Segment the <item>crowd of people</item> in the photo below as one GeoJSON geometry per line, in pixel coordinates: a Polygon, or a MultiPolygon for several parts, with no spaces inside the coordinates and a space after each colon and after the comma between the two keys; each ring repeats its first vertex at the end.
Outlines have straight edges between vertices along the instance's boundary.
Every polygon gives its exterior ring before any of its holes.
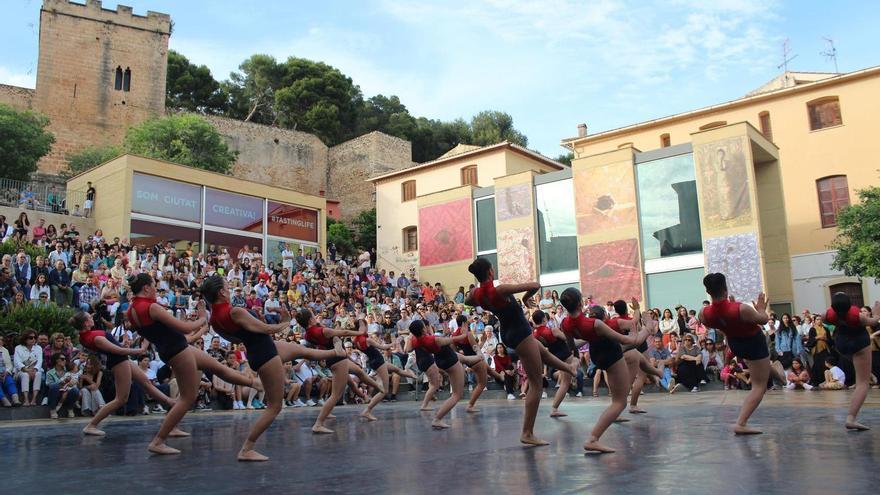
{"type": "MultiPolygon", "coordinates": [[[[258,249],[246,245],[238,249],[209,246],[201,253],[195,245],[166,242],[154,245],[133,245],[126,239],[106,238],[100,230],[84,235],[72,224],[56,227],[39,218],[32,224],[25,211],[10,225],[0,216],[0,229],[5,239],[45,249],[45,254],[31,257],[25,249],[3,257],[0,269],[0,295],[5,312],[27,305],[55,305],[85,311],[93,317],[95,329],[108,331],[123,348],[130,349],[133,362],[155,387],[173,400],[179,391],[175,375],[152,347],[142,347],[143,338],[125,315],[133,297],[128,278],[143,272],[156,282],[156,302],[177,320],[196,321],[203,301],[202,284],[211,276],[220,275],[229,286],[229,304],[278,329],[272,337],[279,342],[308,344],[305,327],[290,316],[308,308],[322,327],[353,332],[343,339],[345,356],[375,376],[375,363],[354,338],[362,325],[392,370],[384,400],[395,402],[402,390],[425,391],[423,407],[427,407],[445,374],[424,373],[406,342],[413,321],[425,321],[426,332],[447,338],[465,333],[489,376],[504,387],[508,400],[525,399],[530,385],[522,358],[500,340],[498,316],[487,310],[466,304],[473,286],[452,291],[409,274],[377,269],[369,252],[354,259],[331,258],[291,245],[284,250],[281,264],[266,263],[258,249]]],[[[39,328],[22,328],[18,334],[5,335],[0,343],[0,401],[5,406],[48,404],[51,417],[91,415],[116,396],[114,380],[98,357],[70,335],[48,333],[39,328]]],[[[643,354],[653,370],[637,379],[673,393],[682,390],[697,392],[711,382],[719,382],[725,390],[751,388],[750,369],[732,354],[722,333],[701,323],[696,310],[680,307],[645,312],[656,323],[643,354]]],[[[819,313],[804,311],[799,315],[771,315],[764,327],[773,365],[787,379],[774,387],[837,390],[854,385],[853,362],[836,350],[834,327],[819,313]]],[[[345,404],[370,403],[377,382],[351,372],[340,394],[333,394],[334,376],[326,361],[303,358],[284,363],[284,406],[293,407],[322,406],[335,395],[345,404]]],[[[542,392],[598,396],[608,384],[608,375],[591,360],[589,342],[577,349],[574,380],[556,368],[544,366],[542,392]]],[[[202,373],[196,409],[264,409],[264,391],[257,385],[234,384],[207,370],[202,373]]],[[[246,343],[228,341],[211,324],[205,324],[186,337],[188,344],[205,352],[223,366],[255,377],[246,343]]],[[[541,312],[537,326],[559,331],[567,313],[556,290],[545,290],[533,298],[534,307],[517,306],[531,322],[541,312]]],[[[166,401],[135,381],[120,414],[164,413],[166,401]]],[[[626,302],[609,300],[603,305],[586,296],[584,306],[602,305],[607,320],[631,311],[626,302]]],[[[874,384],[880,373],[880,337],[867,328],[872,343],[874,384]]],[[[470,390],[484,386],[479,369],[469,364],[466,384],[470,390]]]]}

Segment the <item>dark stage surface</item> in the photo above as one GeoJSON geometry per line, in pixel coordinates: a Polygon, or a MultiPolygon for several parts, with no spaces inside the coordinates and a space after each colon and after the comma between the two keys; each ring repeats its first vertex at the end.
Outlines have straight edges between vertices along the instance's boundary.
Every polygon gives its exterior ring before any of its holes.
{"type": "Polygon", "coordinates": [[[463,402],[453,412],[451,431],[431,431],[429,413],[418,413],[415,401],[380,405],[375,412],[381,421],[367,424],[356,419],[357,407],[338,407],[334,435],[313,435],[309,430],[318,408],[285,410],[258,444],[258,450],[272,458],[268,463],[238,463],[235,456],[255,416],[254,412],[202,413],[188,415],[181,427],[194,435],[187,439],[170,439],[168,444],[183,450],[181,456],[152,456],[144,449],[158,427],[160,416],[127,419],[113,418],[102,425],[108,437],[88,439],[79,434],[85,420],[22,422],[0,426],[0,463],[7,474],[0,483],[4,494],[152,493],[301,493],[510,494],[543,493],[739,494],[764,493],[820,494],[876,493],[880,476],[880,392],[872,389],[860,419],[875,430],[862,433],[847,433],[842,427],[849,392],[770,392],[750,424],[765,430],[765,435],[735,438],[730,429],[744,392],[714,392],[646,395],[641,402],[650,414],[633,417],[630,423],[613,425],[602,440],[618,452],[601,456],[584,456],[581,446],[608,399],[572,399],[563,404],[567,418],[550,419],[548,400],[543,400],[537,426],[537,435],[552,442],[549,447],[525,448],[519,444],[522,402],[485,401],[480,414],[466,415],[463,402]]]}

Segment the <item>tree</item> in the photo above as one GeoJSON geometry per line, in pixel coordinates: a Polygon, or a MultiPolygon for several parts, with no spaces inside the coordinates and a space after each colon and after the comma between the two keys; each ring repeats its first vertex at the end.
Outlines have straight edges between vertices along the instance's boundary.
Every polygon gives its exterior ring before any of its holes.
{"type": "Polygon", "coordinates": [[[342,257],[349,256],[354,253],[354,247],[351,232],[347,226],[340,222],[328,218],[327,221],[328,228],[327,237],[328,241],[334,243],[337,249],[338,255],[342,257]]]}
{"type": "Polygon", "coordinates": [[[148,120],[127,130],[124,142],[125,150],[130,153],[221,173],[228,173],[237,156],[236,152],[230,150],[215,128],[201,117],[191,114],[181,114],[148,120]]]}
{"type": "Polygon", "coordinates": [[[360,212],[356,218],[352,222],[356,232],[356,243],[358,248],[367,251],[376,248],[376,207],[360,212]]]}
{"type": "Polygon", "coordinates": [[[837,251],[831,266],[835,269],[842,270],[848,276],[854,276],[880,278],[880,187],[870,187],[857,192],[861,203],[844,208],[838,212],[837,221],[838,235],[832,245],[837,251]]]}
{"type": "Polygon", "coordinates": [[[275,92],[281,85],[285,70],[272,56],[263,54],[256,54],[245,60],[239,67],[239,71],[231,74],[230,79],[222,84],[222,90],[229,94],[229,104],[228,115],[233,118],[265,124],[274,124],[276,120],[275,103],[275,92]]]}
{"type": "Polygon", "coordinates": [[[514,128],[512,116],[504,112],[487,110],[479,113],[472,118],[471,123],[471,128],[473,136],[473,144],[484,146],[495,144],[506,140],[524,147],[528,145],[528,140],[526,136],[514,128]]]}
{"type": "Polygon", "coordinates": [[[571,167],[571,163],[574,158],[574,154],[573,152],[569,152],[567,153],[558,155],[555,159],[556,162],[562,163],[570,167],[571,167]]]}
{"type": "Polygon", "coordinates": [[[460,143],[469,144],[473,142],[472,133],[469,124],[462,119],[458,119],[448,122],[444,122],[421,117],[416,120],[417,127],[414,133],[409,138],[412,143],[413,155],[413,160],[419,163],[435,159],[448,151],[460,143]]]}
{"type": "Polygon", "coordinates": [[[380,94],[372,97],[363,102],[358,113],[356,134],[361,135],[374,131],[379,131],[394,136],[406,139],[410,139],[417,129],[416,119],[412,116],[397,96],[386,97],[380,94]]]}
{"type": "Polygon", "coordinates": [[[37,162],[50,151],[54,138],[53,134],[45,129],[49,124],[48,117],[26,110],[20,111],[4,104],[0,104],[0,177],[21,180],[28,180],[31,174],[37,170],[37,162]]]}
{"type": "Polygon", "coordinates": [[[110,145],[104,146],[91,146],[83,149],[77,152],[67,154],[66,159],[68,163],[68,168],[62,175],[72,176],[84,172],[125,153],[125,150],[120,146],[110,145]]]}
{"type": "Polygon", "coordinates": [[[171,49],[168,53],[168,64],[166,82],[166,106],[170,108],[210,114],[217,114],[225,112],[228,106],[228,94],[221,88],[220,83],[215,80],[207,66],[203,65],[197,66],[193,64],[183,55],[171,49]]]}

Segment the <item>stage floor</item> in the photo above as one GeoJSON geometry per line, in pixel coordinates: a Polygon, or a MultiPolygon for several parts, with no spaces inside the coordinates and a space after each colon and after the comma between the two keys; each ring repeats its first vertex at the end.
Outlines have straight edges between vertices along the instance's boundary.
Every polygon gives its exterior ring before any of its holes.
{"type": "Polygon", "coordinates": [[[549,447],[525,448],[518,443],[522,402],[485,401],[480,414],[466,414],[462,402],[453,413],[451,430],[431,431],[429,413],[419,413],[413,401],[380,405],[375,412],[381,421],[369,424],[357,420],[358,407],[337,407],[336,434],[316,436],[309,431],[318,408],[285,409],[258,445],[258,450],[272,458],[268,463],[238,463],[234,457],[256,413],[247,411],[188,414],[181,426],[194,435],[188,439],[170,439],[169,444],[184,450],[180,456],[151,456],[145,449],[162,417],[113,418],[104,424],[105,438],[84,437],[79,433],[86,420],[36,421],[0,424],[0,465],[6,474],[0,482],[1,493],[114,493],[133,494],[205,493],[210,494],[241,493],[401,493],[412,494],[641,493],[721,495],[759,493],[819,494],[874,493],[880,480],[880,392],[872,389],[860,419],[875,430],[849,434],[842,426],[850,392],[770,392],[750,424],[764,429],[765,435],[735,438],[730,428],[745,392],[713,392],[645,395],[641,403],[650,413],[633,417],[630,423],[613,425],[602,440],[619,451],[613,454],[584,456],[581,446],[595,419],[608,401],[607,397],[566,400],[562,409],[570,415],[560,419],[549,419],[549,400],[543,400],[537,426],[537,435],[552,442],[549,447]]]}

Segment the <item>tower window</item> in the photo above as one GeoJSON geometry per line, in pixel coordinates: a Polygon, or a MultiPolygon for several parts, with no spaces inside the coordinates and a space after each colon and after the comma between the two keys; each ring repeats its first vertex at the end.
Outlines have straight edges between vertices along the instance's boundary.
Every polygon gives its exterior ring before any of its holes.
{"type": "Polygon", "coordinates": [[[127,67],[124,72],[123,80],[122,89],[125,93],[130,91],[131,81],[131,72],[130,68],[127,67]]]}
{"type": "Polygon", "coordinates": [[[117,66],[115,70],[115,76],[114,89],[118,91],[122,90],[123,86],[123,72],[121,67],[117,66]]]}

